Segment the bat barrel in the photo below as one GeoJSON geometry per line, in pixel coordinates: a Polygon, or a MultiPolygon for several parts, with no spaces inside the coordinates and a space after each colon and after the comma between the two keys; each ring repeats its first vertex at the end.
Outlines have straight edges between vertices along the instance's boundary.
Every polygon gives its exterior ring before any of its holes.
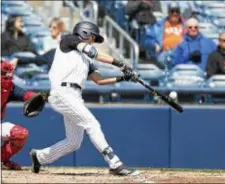
{"type": "Polygon", "coordinates": [[[168,96],[167,96],[156,90],[152,87],[146,83],[146,82],[139,78],[138,81],[139,83],[148,89],[149,89],[152,94],[159,97],[160,98],[165,102],[176,110],[181,113],[183,112],[183,107],[177,103],[172,99],[168,96]]]}

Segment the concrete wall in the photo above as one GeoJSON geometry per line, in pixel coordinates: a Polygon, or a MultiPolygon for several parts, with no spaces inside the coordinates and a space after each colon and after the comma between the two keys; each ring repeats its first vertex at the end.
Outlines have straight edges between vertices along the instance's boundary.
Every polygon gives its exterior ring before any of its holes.
{"type": "MultiPolygon", "coordinates": [[[[205,168],[212,169],[214,168],[225,169],[225,106],[186,106],[183,114],[180,114],[166,106],[161,107],[146,105],[140,106],[136,105],[130,106],[114,105],[110,107],[110,105],[87,105],[101,123],[104,132],[108,141],[114,150],[124,163],[129,166],[144,167],[153,167],[191,168],[205,168]]],[[[22,104],[9,104],[4,121],[10,121],[21,125],[29,129],[30,135],[27,143],[25,147],[19,154],[14,157],[14,160],[26,165],[30,165],[31,161],[28,154],[31,148],[43,148],[52,144],[64,138],[64,126],[62,116],[55,112],[47,105],[41,115],[34,118],[25,118],[22,113],[22,104]]],[[[107,166],[101,156],[90,143],[89,138],[85,135],[81,148],[76,152],[70,154],[52,164],[60,166],[107,166]]]]}

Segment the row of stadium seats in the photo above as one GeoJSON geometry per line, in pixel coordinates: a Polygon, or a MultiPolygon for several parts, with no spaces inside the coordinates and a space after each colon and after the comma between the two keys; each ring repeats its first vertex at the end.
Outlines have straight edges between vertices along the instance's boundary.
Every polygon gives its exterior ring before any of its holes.
{"type": "Polygon", "coordinates": [[[225,2],[223,1],[210,1],[212,2],[206,1],[195,1],[193,2],[194,6],[194,11],[197,15],[198,19],[202,22],[207,22],[211,23],[217,27],[218,31],[220,31],[225,30],[225,16],[224,12],[225,6],[225,2]]]}
{"type": "MultiPolygon", "coordinates": [[[[225,76],[223,75],[214,76],[209,79],[206,79],[205,74],[198,66],[194,65],[178,65],[173,68],[169,71],[165,71],[160,69],[156,66],[152,64],[140,64],[136,70],[140,75],[143,79],[149,82],[149,84],[166,93],[176,90],[179,94],[223,94],[225,90],[225,76]]],[[[148,92],[144,87],[139,84],[130,82],[123,82],[116,84],[104,86],[98,86],[92,81],[87,80],[85,84],[84,93],[89,95],[89,97],[103,95],[108,97],[107,100],[112,99],[108,96],[117,94],[115,99],[119,101],[123,101],[126,95],[129,96],[129,102],[137,98],[143,101],[155,100],[148,92]]],[[[17,68],[15,73],[17,77],[16,80],[18,84],[26,88],[38,91],[49,91],[50,87],[49,79],[44,66],[39,67],[34,64],[29,64],[22,67],[17,68]]],[[[109,65],[96,63],[99,70],[102,75],[108,77],[112,77],[122,75],[122,72],[115,67],[109,65]]]]}
{"type": "MultiPolygon", "coordinates": [[[[205,74],[201,69],[194,65],[178,65],[169,71],[160,69],[154,65],[148,64],[139,64],[136,69],[141,76],[152,85],[156,87],[160,90],[166,93],[175,89],[180,94],[202,94],[218,93],[220,94],[225,91],[225,80],[223,76],[214,76],[208,80],[205,78],[205,74]]],[[[24,21],[24,31],[31,39],[35,44],[40,53],[46,44],[46,43],[50,44],[51,42],[45,40],[51,40],[49,31],[42,21],[33,11],[32,7],[28,6],[24,1],[3,1],[2,11],[3,15],[2,22],[6,20],[9,15],[18,14],[22,16],[24,21]]],[[[123,82],[118,84],[106,86],[98,86],[91,81],[87,81],[83,95],[87,94],[87,99],[97,95],[97,102],[99,99],[99,95],[104,94],[104,100],[113,100],[123,101],[125,98],[132,102],[132,99],[138,99],[144,101],[150,101],[155,100],[142,85],[129,82],[123,82]]],[[[40,67],[34,64],[29,64],[17,67],[14,80],[18,85],[34,90],[41,91],[48,91],[50,87],[46,66],[44,65],[40,67]]],[[[129,29],[126,16],[124,16],[124,6],[123,1],[110,2],[100,1],[104,3],[108,11],[114,10],[114,15],[120,23],[122,27],[129,29]]],[[[108,77],[113,76],[122,75],[120,71],[105,64],[95,63],[103,75],[108,77]]],[[[219,30],[216,26],[207,22],[203,22],[199,25],[208,33],[219,30]]],[[[164,16],[162,12],[155,12],[159,20],[164,16]]],[[[35,57],[31,54],[27,53],[21,53],[22,56],[29,57],[35,57]]]]}
{"type": "Polygon", "coordinates": [[[48,27],[44,24],[42,19],[35,13],[33,7],[29,5],[24,1],[8,1],[4,0],[0,3],[2,3],[1,10],[2,15],[1,26],[1,32],[4,32],[5,28],[5,23],[9,16],[14,15],[18,15],[22,17],[24,25],[23,26],[23,31],[30,39],[34,45],[36,50],[40,54],[44,53],[45,50],[52,48],[52,44],[53,46],[55,45],[53,41],[52,40],[48,27]]]}

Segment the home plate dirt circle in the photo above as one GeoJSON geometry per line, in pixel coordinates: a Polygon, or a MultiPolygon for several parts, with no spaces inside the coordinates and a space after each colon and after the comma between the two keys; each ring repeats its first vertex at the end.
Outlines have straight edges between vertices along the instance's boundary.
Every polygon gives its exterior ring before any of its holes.
{"type": "Polygon", "coordinates": [[[15,171],[3,170],[1,174],[2,174],[2,183],[225,183],[225,171],[191,171],[173,170],[169,170],[161,169],[163,170],[147,169],[140,169],[141,173],[139,176],[127,177],[123,177],[108,175],[108,168],[93,168],[81,167],[77,168],[57,167],[43,167],[39,174],[35,174],[30,171],[30,168],[25,168],[21,171],[15,171]]]}

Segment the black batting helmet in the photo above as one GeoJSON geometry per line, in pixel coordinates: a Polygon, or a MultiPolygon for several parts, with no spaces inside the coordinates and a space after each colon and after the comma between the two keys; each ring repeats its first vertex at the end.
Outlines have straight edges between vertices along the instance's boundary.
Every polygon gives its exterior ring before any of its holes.
{"type": "Polygon", "coordinates": [[[100,32],[98,26],[90,22],[84,21],[82,22],[80,22],[76,24],[73,30],[73,35],[77,35],[84,39],[88,39],[89,37],[94,35],[96,37],[95,42],[97,43],[101,43],[105,40],[104,39],[100,34],[100,32]]]}

